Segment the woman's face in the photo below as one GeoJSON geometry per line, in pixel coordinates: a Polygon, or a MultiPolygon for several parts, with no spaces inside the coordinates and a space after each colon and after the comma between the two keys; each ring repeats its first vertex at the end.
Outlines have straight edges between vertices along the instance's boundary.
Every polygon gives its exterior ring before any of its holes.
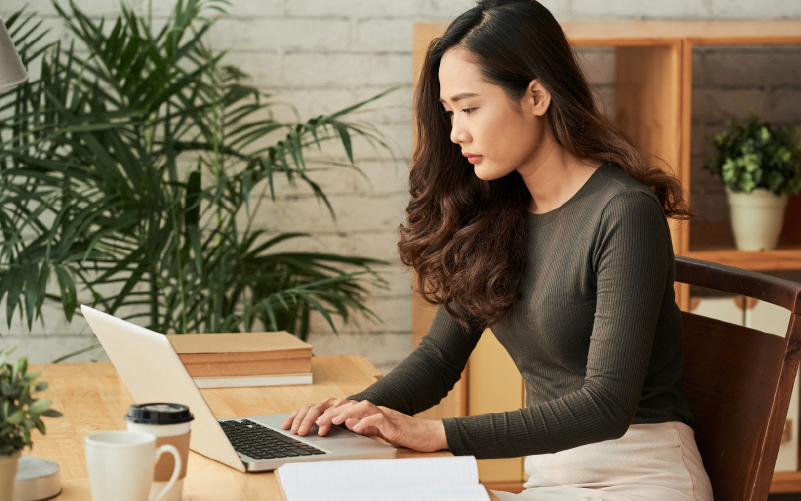
{"type": "Polygon", "coordinates": [[[483,180],[492,180],[500,178],[515,170],[525,171],[537,163],[538,155],[544,154],[540,147],[548,130],[547,120],[544,115],[551,98],[538,81],[533,81],[519,104],[520,110],[499,85],[487,82],[482,76],[478,65],[472,61],[470,51],[456,46],[444,52],[439,68],[440,100],[452,125],[450,140],[461,147],[462,152],[473,165],[476,176],[483,180]]]}

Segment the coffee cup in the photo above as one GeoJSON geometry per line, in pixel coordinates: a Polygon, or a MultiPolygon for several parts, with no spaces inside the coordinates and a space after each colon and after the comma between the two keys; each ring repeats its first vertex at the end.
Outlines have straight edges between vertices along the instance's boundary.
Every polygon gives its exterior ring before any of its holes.
{"type": "Polygon", "coordinates": [[[149,433],[122,431],[95,432],[85,437],[85,448],[87,468],[91,494],[94,501],[162,501],[165,494],[175,483],[182,468],[181,457],[177,449],[171,445],[156,446],[156,438],[149,433]],[[150,493],[156,461],[166,452],[173,457],[174,468],[163,489],[151,497],[150,493]]]}
{"type": "MultiPolygon", "coordinates": [[[[125,418],[128,430],[149,433],[156,437],[156,446],[167,444],[174,446],[179,452],[182,462],[182,468],[176,481],[166,493],[162,501],[180,501],[182,497],[183,485],[187,470],[190,436],[190,423],[194,418],[187,406],[173,403],[146,403],[131,405],[125,418]]],[[[155,468],[151,494],[161,491],[168,483],[173,466],[173,459],[167,455],[160,459],[155,468]]]]}

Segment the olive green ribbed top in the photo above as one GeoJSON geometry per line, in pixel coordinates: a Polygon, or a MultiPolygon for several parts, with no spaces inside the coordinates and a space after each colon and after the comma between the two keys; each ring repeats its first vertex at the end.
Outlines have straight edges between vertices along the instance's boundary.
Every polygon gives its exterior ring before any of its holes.
{"type": "MultiPolygon", "coordinates": [[[[489,458],[516,457],[554,452],[622,436],[630,424],[679,421],[691,424],[691,415],[681,385],[681,317],[674,295],[675,264],[668,223],[654,193],[615,164],[601,165],[569,201],[549,213],[528,215],[528,256],[520,299],[491,330],[508,351],[526,382],[527,406],[516,411],[443,419],[448,445],[453,454],[489,458]]],[[[465,329],[440,308],[422,344],[385,377],[350,399],[368,401],[412,415],[436,405],[456,383],[482,332],[478,329],[465,329]]]]}

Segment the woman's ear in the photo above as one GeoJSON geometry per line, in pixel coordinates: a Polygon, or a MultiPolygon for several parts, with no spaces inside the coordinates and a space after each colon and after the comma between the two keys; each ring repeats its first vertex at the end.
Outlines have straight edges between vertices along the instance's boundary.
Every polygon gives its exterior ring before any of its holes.
{"type": "Polygon", "coordinates": [[[551,93],[536,79],[530,82],[523,100],[525,105],[523,109],[537,116],[544,116],[548,110],[551,100],[551,93]]]}

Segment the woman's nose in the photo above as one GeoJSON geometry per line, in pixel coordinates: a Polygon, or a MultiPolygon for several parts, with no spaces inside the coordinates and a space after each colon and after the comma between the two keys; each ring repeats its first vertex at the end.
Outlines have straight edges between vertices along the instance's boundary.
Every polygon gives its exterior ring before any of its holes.
{"type": "Polygon", "coordinates": [[[458,144],[468,142],[469,138],[469,135],[465,129],[455,120],[452,121],[452,127],[450,135],[450,139],[453,143],[458,144]]]}

